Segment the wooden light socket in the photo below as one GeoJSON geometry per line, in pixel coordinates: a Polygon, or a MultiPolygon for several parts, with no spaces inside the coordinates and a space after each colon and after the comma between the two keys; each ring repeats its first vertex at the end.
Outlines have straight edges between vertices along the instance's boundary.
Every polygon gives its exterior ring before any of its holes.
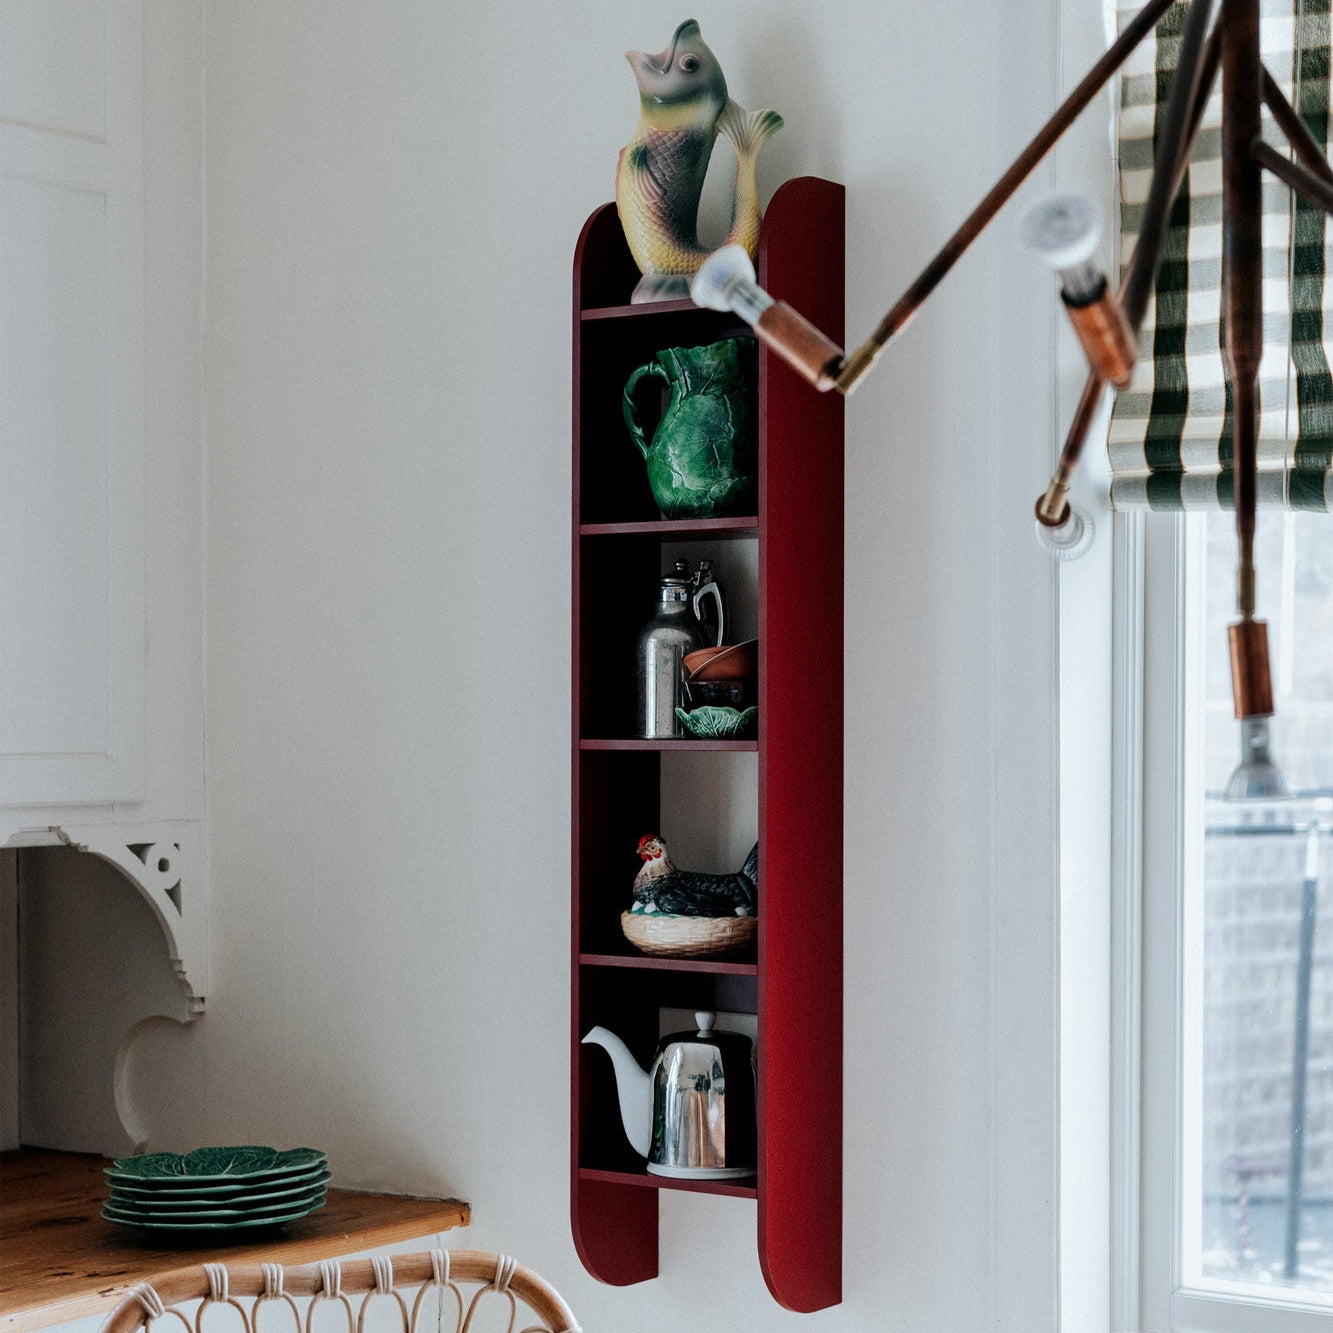
{"type": "Polygon", "coordinates": [[[1267,637],[1266,621],[1247,619],[1229,626],[1229,636],[1234,712],[1236,719],[1272,715],[1274,711],[1267,637]]]}
{"type": "Polygon", "coordinates": [[[1125,388],[1129,383],[1137,355],[1133,334],[1104,277],[1098,294],[1088,303],[1074,304],[1065,296],[1064,303],[1072,324],[1092,368],[1102,378],[1118,388],[1125,388]]]}
{"type": "Polygon", "coordinates": [[[835,378],[843,360],[843,350],[828,338],[793,308],[782,301],[777,301],[763,312],[754,326],[759,337],[821,393],[835,387],[835,378]]]}

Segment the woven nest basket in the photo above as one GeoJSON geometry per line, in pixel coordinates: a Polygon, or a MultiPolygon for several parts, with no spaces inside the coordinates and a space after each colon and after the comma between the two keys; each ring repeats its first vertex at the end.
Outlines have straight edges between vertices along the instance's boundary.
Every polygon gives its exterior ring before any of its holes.
{"type": "Polygon", "coordinates": [[[628,940],[641,951],[649,955],[699,958],[736,952],[752,945],[757,936],[758,918],[733,916],[715,918],[627,912],[621,914],[622,929],[628,940]]]}

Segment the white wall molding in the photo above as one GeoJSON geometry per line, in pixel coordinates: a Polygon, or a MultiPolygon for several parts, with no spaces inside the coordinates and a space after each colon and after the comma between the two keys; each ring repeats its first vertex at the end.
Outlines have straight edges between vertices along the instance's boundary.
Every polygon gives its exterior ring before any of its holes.
{"type": "Polygon", "coordinates": [[[1117,519],[1115,534],[1114,683],[1112,816],[1111,1139],[1111,1312],[1113,1328],[1135,1328],[1140,1324],[1140,1212],[1142,1057],[1143,763],[1145,539],[1143,514],[1129,513],[1117,519]]]}
{"type": "MultiPolygon", "coordinates": [[[[994,1327],[1055,1333],[1059,1320],[1059,1070],[1060,564],[1034,540],[1031,517],[1059,428],[1053,366],[1060,345],[1056,309],[1047,283],[1017,258],[1011,211],[991,226],[989,393],[993,415],[986,486],[990,523],[989,856],[991,954],[989,1059],[991,1083],[991,1302],[994,1327]],[[1022,329],[1021,352],[1009,335],[1022,329]]],[[[1025,12],[998,10],[990,49],[998,71],[1026,65],[1034,75],[1020,85],[1002,76],[995,84],[996,121],[992,132],[992,179],[1005,169],[1058,101],[1059,20],[1048,4],[1025,12]]],[[[1023,195],[1051,185],[1049,163],[1023,195]]]]}

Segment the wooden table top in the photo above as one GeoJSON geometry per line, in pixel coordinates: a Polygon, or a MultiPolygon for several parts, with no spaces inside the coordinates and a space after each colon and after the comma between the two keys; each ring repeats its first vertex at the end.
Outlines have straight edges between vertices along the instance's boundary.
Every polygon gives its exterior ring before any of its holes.
{"type": "Polygon", "coordinates": [[[215,1260],[230,1263],[308,1263],[432,1235],[470,1223],[470,1207],[464,1202],[328,1189],[325,1207],[258,1239],[208,1240],[198,1249],[162,1244],[99,1217],[108,1192],[103,1170],[109,1160],[99,1156],[23,1149],[0,1155],[0,1333],[21,1333],[92,1315],[108,1313],[132,1285],[155,1276],[215,1260]]]}

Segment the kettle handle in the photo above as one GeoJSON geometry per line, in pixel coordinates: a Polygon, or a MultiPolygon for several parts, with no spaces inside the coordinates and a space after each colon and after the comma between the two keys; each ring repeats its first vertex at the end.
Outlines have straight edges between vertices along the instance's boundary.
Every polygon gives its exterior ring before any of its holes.
{"type": "Polygon", "coordinates": [[[624,420],[633,441],[645,462],[649,451],[644,431],[637,419],[634,398],[635,391],[643,377],[647,375],[656,376],[670,384],[670,379],[664,368],[658,362],[654,361],[639,367],[633,371],[626,382],[623,393],[622,409],[624,420]]]}
{"type": "Polygon", "coordinates": [[[725,641],[725,606],[720,586],[714,581],[709,581],[698,588],[693,595],[692,608],[695,616],[702,625],[701,602],[705,596],[711,594],[715,600],[717,615],[716,643],[710,646],[721,647],[725,641]]]}

